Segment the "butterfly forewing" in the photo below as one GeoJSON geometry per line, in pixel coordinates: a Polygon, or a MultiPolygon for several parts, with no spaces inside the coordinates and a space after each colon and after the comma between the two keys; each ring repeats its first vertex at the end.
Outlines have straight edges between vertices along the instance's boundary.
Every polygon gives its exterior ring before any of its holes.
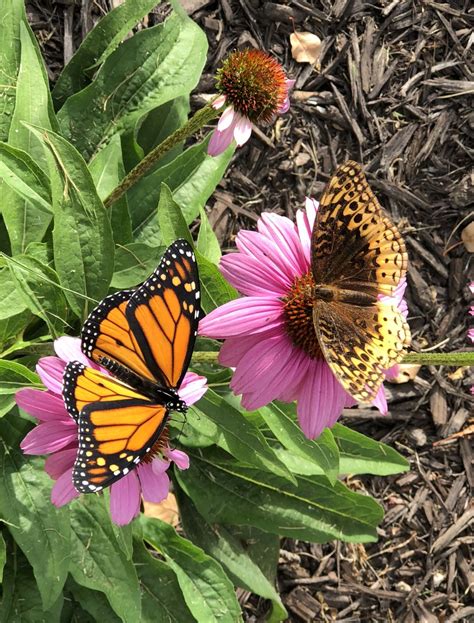
{"type": "Polygon", "coordinates": [[[93,360],[99,363],[102,357],[106,357],[123,365],[145,378],[154,379],[154,374],[149,368],[142,352],[130,327],[125,311],[134,290],[123,290],[108,296],[91,312],[83,327],[81,334],[81,343],[84,354],[93,360]]]}
{"type": "Polygon", "coordinates": [[[320,201],[312,236],[312,253],[311,262],[313,275],[316,284],[334,285],[344,289],[364,292],[375,297],[379,294],[391,296],[406,271],[407,265],[407,255],[404,243],[398,230],[384,214],[378,201],[369,186],[360,166],[354,162],[350,161],[340,167],[330,181],[320,201]]]}
{"type": "Polygon", "coordinates": [[[130,472],[152,448],[160,436],[168,418],[168,410],[164,404],[156,404],[116,380],[77,362],[71,362],[66,367],[64,375],[64,398],[68,411],[78,420],[78,453],[73,469],[73,484],[78,491],[84,493],[96,491],[108,486],[130,472]]]}
{"type": "Polygon", "coordinates": [[[174,388],[179,387],[188,367],[196,338],[200,309],[200,294],[198,274],[195,257],[190,245],[185,240],[178,240],[167,249],[156,271],[132,296],[126,310],[126,314],[135,337],[149,367],[158,379],[161,375],[166,386],[174,388]]]}

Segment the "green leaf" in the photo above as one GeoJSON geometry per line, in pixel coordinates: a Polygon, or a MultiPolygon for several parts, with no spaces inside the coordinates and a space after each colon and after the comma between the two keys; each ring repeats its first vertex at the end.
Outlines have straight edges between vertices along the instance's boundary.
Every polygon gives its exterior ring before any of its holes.
{"type": "Polygon", "coordinates": [[[3,573],[6,562],[6,546],[4,538],[2,533],[0,531],[0,584],[2,583],[3,579],[3,573]]]}
{"type": "Polygon", "coordinates": [[[121,44],[105,61],[91,85],[69,98],[58,115],[63,135],[74,144],[87,160],[105,146],[113,134],[133,131],[138,121],[148,112],[170,100],[190,92],[197,83],[205,61],[207,45],[203,32],[193,21],[185,16],[173,14],[163,24],[143,30],[121,44]]]}
{"type": "Polygon", "coordinates": [[[200,207],[200,225],[196,247],[199,252],[207,259],[214,264],[218,264],[222,255],[219,242],[212,228],[204,208],[200,207]]]}
{"type": "MultiPolygon", "coordinates": [[[[206,523],[205,519],[199,514],[189,497],[178,488],[176,493],[178,498],[181,520],[186,534],[192,541],[220,563],[234,584],[243,588],[266,599],[272,600],[275,610],[276,620],[286,620],[287,614],[274,585],[267,578],[259,567],[249,555],[248,544],[240,540],[226,526],[206,523]]],[[[278,559],[275,562],[275,568],[278,559]]]]}
{"type": "MultiPolygon", "coordinates": [[[[125,174],[120,136],[116,134],[111,139],[109,143],[93,159],[89,164],[89,169],[96,186],[97,192],[101,200],[104,200],[115,188],[123,178],[125,174]]],[[[110,212],[110,217],[114,238],[115,244],[126,244],[132,242],[132,228],[126,195],[119,199],[109,208],[110,212]]]]}
{"type": "MultiPolygon", "coordinates": [[[[48,158],[41,143],[23,123],[27,122],[49,128],[55,125],[49,91],[49,87],[43,64],[34,35],[24,22],[20,23],[21,59],[16,88],[16,102],[9,133],[9,144],[28,153],[40,168],[48,169],[48,158]]],[[[40,210],[8,187],[3,186],[2,211],[9,237],[13,254],[24,252],[29,242],[42,240],[51,220],[51,215],[44,207],[40,210]]]]}
{"type": "Polygon", "coordinates": [[[195,620],[185,602],[175,574],[168,564],[150,555],[141,541],[137,541],[134,550],[134,558],[142,592],[142,614],[141,623],[183,623],[195,620]]]}
{"type": "Polygon", "coordinates": [[[26,20],[23,0],[2,0],[1,10],[2,14],[2,20],[0,32],[0,141],[8,140],[10,126],[15,105],[16,93],[16,82],[19,69],[21,48],[20,43],[20,25],[22,21],[26,20]]]}
{"type": "MultiPolygon", "coordinates": [[[[17,314],[27,309],[27,305],[25,303],[22,295],[16,290],[13,278],[7,266],[0,268],[0,290],[3,294],[0,298],[0,320],[13,317],[17,314]]],[[[2,257],[6,259],[6,255],[2,257]]]]}
{"type": "Polygon", "coordinates": [[[177,239],[184,238],[193,246],[193,240],[183,216],[179,205],[173,200],[173,196],[168,186],[162,182],[161,189],[160,198],[158,206],[158,222],[161,235],[165,246],[167,246],[177,239]]]}
{"type": "Polygon", "coordinates": [[[68,510],[55,508],[50,502],[51,480],[43,470],[42,460],[38,458],[29,458],[23,455],[19,448],[20,442],[31,426],[24,420],[9,416],[0,420],[0,463],[3,467],[3,473],[0,479],[0,516],[7,525],[10,532],[32,566],[45,611],[52,608],[60,595],[67,576],[71,552],[68,510]]]}
{"type": "Polygon", "coordinates": [[[52,185],[53,204],[55,213],[53,236],[55,267],[72,311],[80,318],[85,319],[93,306],[106,296],[113,272],[114,243],[110,224],[107,213],[97,194],[94,183],[85,162],[75,148],[54,132],[35,128],[35,132],[49,148],[55,159],[59,178],[52,185]]]}
{"type": "Polygon", "coordinates": [[[204,206],[220,181],[232,157],[234,148],[230,147],[222,154],[216,157],[207,156],[207,140],[191,147],[165,166],[146,176],[133,186],[128,193],[129,206],[133,227],[133,234],[136,240],[153,245],[162,243],[156,216],[161,186],[163,182],[172,190],[174,199],[180,207],[188,225],[198,216],[200,207],[204,206]]]}
{"type": "Polygon", "coordinates": [[[143,529],[143,538],[163,555],[168,565],[176,574],[186,604],[197,621],[206,621],[206,623],[241,621],[240,609],[231,583],[218,563],[189,541],[179,536],[171,526],[157,519],[140,516],[140,523],[143,529]]]}
{"type": "Polygon", "coordinates": [[[143,282],[153,271],[156,267],[164,251],[164,247],[153,248],[140,243],[132,243],[124,246],[117,246],[115,252],[115,269],[111,284],[112,288],[123,289],[133,287],[143,282]]]}
{"type": "Polygon", "coordinates": [[[51,268],[35,258],[21,255],[14,258],[8,258],[7,262],[18,292],[23,299],[23,304],[27,306],[33,314],[41,318],[45,321],[52,336],[57,337],[63,333],[66,325],[67,308],[66,301],[60,286],[57,273],[51,268]]]}
{"type": "MultiPolygon", "coordinates": [[[[107,623],[120,623],[121,620],[113,611],[106,597],[102,592],[88,589],[75,582],[70,576],[66,585],[67,589],[71,592],[77,602],[93,617],[93,621],[103,621],[107,623]]],[[[77,623],[83,623],[80,618],[77,623]]]]}
{"type": "Polygon", "coordinates": [[[158,0],[126,0],[125,2],[104,16],[88,34],[74,55],[65,67],[60,75],[53,91],[53,97],[56,108],[60,108],[68,97],[81,90],[89,83],[94,67],[101,65],[119,43],[130,31],[134,25],[156,6],[158,0]]]}
{"type": "Polygon", "coordinates": [[[277,474],[282,478],[292,483],[297,484],[293,476],[281,462],[267,443],[262,433],[245,417],[243,413],[234,408],[210,388],[200,400],[198,409],[215,424],[219,427],[220,436],[218,442],[221,447],[234,456],[241,462],[250,466],[277,474]]]}
{"type": "Polygon", "coordinates": [[[370,474],[384,476],[409,471],[409,462],[395,450],[385,444],[372,439],[362,434],[352,430],[340,424],[336,424],[332,430],[341,454],[340,465],[340,474],[370,474]]]}
{"type": "Polygon", "coordinates": [[[339,481],[332,487],[326,478],[321,476],[297,477],[297,485],[292,485],[278,476],[239,465],[220,451],[208,448],[200,457],[192,453],[190,469],[175,474],[182,488],[192,499],[198,510],[209,522],[244,525],[252,525],[267,532],[314,542],[325,542],[336,539],[352,542],[369,542],[377,539],[376,527],[382,518],[382,509],[372,498],[352,492],[339,481]]]}
{"type": "Polygon", "coordinates": [[[237,292],[224,278],[215,264],[211,262],[197,251],[195,253],[198,262],[201,291],[201,306],[205,313],[208,313],[214,309],[230,301],[235,299],[239,296],[237,292]]]}
{"type": "Polygon", "coordinates": [[[16,194],[35,208],[48,214],[52,214],[51,196],[48,178],[43,171],[30,156],[26,152],[5,143],[0,143],[0,177],[16,194]]]}
{"type": "MultiPolygon", "coordinates": [[[[308,440],[297,423],[295,405],[282,403],[276,401],[258,410],[259,413],[278,441],[292,454],[307,460],[312,464],[321,469],[331,482],[335,482],[339,473],[339,452],[338,447],[330,430],[326,428],[317,440],[308,440]]],[[[317,469],[312,473],[318,473],[317,469]]]]}
{"type": "Polygon", "coordinates": [[[5,569],[5,575],[3,585],[3,595],[0,604],[0,620],[4,623],[59,623],[63,602],[62,593],[57,598],[48,608],[44,608],[37,584],[33,575],[31,567],[25,557],[15,545],[11,544],[8,554],[8,563],[5,569]]]}
{"type": "Polygon", "coordinates": [[[18,362],[6,360],[0,360],[0,395],[14,395],[18,389],[35,385],[40,385],[40,381],[38,375],[30,370],[26,367],[18,362]]]}
{"type": "Polygon", "coordinates": [[[134,623],[140,620],[140,593],[136,571],[133,562],[127,558],[116,539],[104,497],[87,495],[71,502],[72,549],[70,571],[75,581],[82,586],[102,592],[106,595],[111,606],[117,615],[126,623],[134,623]]]}
{"type": "MultiPolygon", "coordinates": [[[[189,100],[189,96],[185,95],[174,99],[166,103],[147,114],[141,123],[137,135],[137,141],[145,154],[148,153],[179,128],[187,121],[190,109],[189,100]]],[[[172,148],[158,161],[154,164],[153,171],[161,167],[175,159],[183,151],[183,143],[179,143],[172,148]]]]}

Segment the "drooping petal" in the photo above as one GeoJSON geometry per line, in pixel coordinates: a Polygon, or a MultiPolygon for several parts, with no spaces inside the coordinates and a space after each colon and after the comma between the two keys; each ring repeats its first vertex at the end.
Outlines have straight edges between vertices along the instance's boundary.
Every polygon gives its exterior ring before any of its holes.
{"type": "Polygon", "coordinates": [[[183,451],[175,448],[174,449],[169,448],[164,451],[169,460],[175,463],[179,470],[185,470],[189,468],[190,462],[189,456],[183,451]]]}
{"type": "Polygon", "coordinates": [[[217,110],[218,110],[224,106],[226,102],[226,98],[227,99],[225,95],[221,95],[217,97],[212,104],[212,107],[217,110]]]}
{"type": "Polygon", "coordinates": [[[63,375],[66,363],[57,357],[49,356],[40,359],[36,367],[36,370],[46,388],[58,395],[62,394],[63,375]]]}
{"type": "Polygon", "coordinates": [[[318,202],[310,198],[306,197],[306,206],[305,210],[298,210],[296,214],[296,221],[298,234],[305,259],[307,268],[309,268],[311,257],[311,240],[315,217],[318,206],[318,202]]]}
{"type": "Polygon", "coordinates": [[[290,93],[292,90],[296,81],[297,80],[290,79],[286,79],[286,84],[287,94],[278,112],[279,114],[283,114],[287,112],[289,110],[290,106],[290,93]]]}
{"type": "Polygon", "coordinates": [[[246,143],[249,139],[251,135],[252,131],[252,124],[249,119],[238,113],[235,113],[235,117],[238,119],[234,126],[234,138],[238,146],[241,146],[246,143]]]}
{"type": "Polygon", "coordinates": [[[167,498],[169,492],[170,482],[168,475],[164,472],[158,474],[153,470],[152,463],[148,464],[141,464],[138,468],[138,474],[140,481],[143,497],[147,502],[158,503],[167,498]]]}
{"type": "Polygon", "coordinates": [[[65,409],[62,397],[49,391],[43,391],[35,389],[25,388],[16,392],[15,399],[18,406],[24,411],[42,421],[61,420],[69,421],[70,417],[65,409]]]}
{"type": "Polygon", "coordinates": [[[264,263],[251,256],[241,253],[232,253],[223,257],[220,263],[219,268],[226,280],[238,290],[242,294],[248,296],[281,296],[285,294],[287,290],[286,279],[282,279],[281,276],[264,263]]]}
{"type": "Polygon", "coordinates": [[[384,388],[382,384],[377,393],[376,397],[372,403],[380,412],[382,415],[386,415],[388,412],[388,407],[384,388]]]}
{"type": "Polygon", "coordinates": [[[236,121],[233,120],[236,115],[233,106],[228,106],[222,114],[219,119],[217,126],[218,130],[222,133],[230,127],[235,125],[236,121]]]}
{"type": "Polygon", "coordinates": [[[132,471],[113,484],[110,489],[110,509],[112,521],[118,525],[126,525],[140,513],[140,491],[141,491],[139,479],[135,469],[132,471]]]}
{"type": "Polygon", "coordinates": [[[207,378],[191,372],[187,372],[178,391],[179,396],[189,407],[195,403],[202,397],[207,390],[207,378]]]}
{"type": "Polygon", "coordinates": [[[221,132],[216,128],[212,134],[209,142],[207,151],[208,155],[215,157],[219,155],[225,151],[232,143],[234,139],[234,130],[232,126],[221,132]]]}
{"type": "Polygon", "coordinates": [[[52,479],[56,480],[66,471],[71,470],[76,458],[77,452],[77,447],[70,447],[53,453],[45,460],[45,470],[52,479]]]}
{"type": "Polygon", "coordinates": [[[213,311],[200,321],[199,330],[201,334],[218,339],[234,336],[258,333],[283,324],[282,309],[283,305],[280,300],[269,297],[246,297],[231,301],[213,311]]]}
{"type": "Polygon", "coordinates": [[[73,486],[72,477],[72,469],[69,469],[62,474],[56,481],[51,492],[51,501],[56,507],[60,507],[68,503],[80,495],[73,486]]]}
{"type": "Polygon", "coordinates": [[[69,421],[47,421],[39,424],[24,437],[20,445],[21,448],[25,454],[32,454],[36,455],[49,454],[59,450],[74,442],[77,438],[77,425],[71,417],[69,421]]]}
{"type": "Polygon", "coordinates": [[[319,436],[325,427],[333,425],[341,414],[345,405],[347,394],[331,371],[326,362],[321,360],[313,360],[301,387],[297,407],[298,420],[304,433],[308,438],[313,439],[319,436]]]}

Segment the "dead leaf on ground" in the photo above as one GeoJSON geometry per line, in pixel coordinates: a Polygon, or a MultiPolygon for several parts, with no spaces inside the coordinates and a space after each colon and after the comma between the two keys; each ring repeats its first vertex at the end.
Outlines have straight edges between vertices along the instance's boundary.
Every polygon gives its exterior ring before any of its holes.
{"type": "Polygon", "coordinates": [[[170,493],[166,499],[159,503],[153,503],[144,501],[144,514],[145,516],[157,518],[175,527],[179,524],[179,516],[177,504],[174,494],[170,493]]]}
{"type": "Polygon", "coordinates": [[[466,226],[461,233],[461,237],[465,247],[467,251],[471,253],[474,252],[474,221],[466,226]]]}
{"type": "Polygon", "coordinates": [[[320,38],[312,33],[308,32],[295,32],[290,35],[290,40],[292,56],[298,63],[308,63],[315,64],[319,58],[322,44],[320,38]]]}

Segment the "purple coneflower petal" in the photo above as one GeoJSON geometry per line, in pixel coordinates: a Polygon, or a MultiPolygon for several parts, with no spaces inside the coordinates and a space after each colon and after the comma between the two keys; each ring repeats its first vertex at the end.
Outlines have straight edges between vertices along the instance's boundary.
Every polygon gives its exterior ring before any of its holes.
{"type": "Polygon", "coordinates": [[[53,453],[65,447],[71,443],[77,440],[77,425],[71,417],[70,421],[49,421],[43,422],[38,425],[25,436],[20,445],[21,448],[25,454],[33,454],[37,455],[53,453]]]}
{"type": "Polygon", "coordinates": [[[297,210],[296,217],[297,230],[300,242],[305,259],[307,268],[309,268],[311,257],[311,242],[312,232],[318,206],[318,202],[310,198],[306,197],[306,210],[297,210]]]}
{"type": "Polygon", "coordinates": [[[187,372],[179,389],[178,392],[179,397],[189,406],[190,406],[197,402],[204,394],[207,390],[207,380],[206,378],[191,372],[187,372]]]}
{"type": "Polygon", "coordinates": [[[100,367],[87,357],[81,350],[81,342],[80,338],[75,338],[71,336],[62,336],[54,341],[54,348],[57,356],[65,362],[78,361],[84,365],[97,369],[100,367]]]}
{"type": "Polygon", "coordinates": [[[474,344],[474,328],[470,328],[472,329],[468,329],[468,339],[470,339],[474,344]]]}
{"type": "Polygon", "coordinates": [[[56,481],[51,492],[51,501],[56,507],[60,507],[70,502],[80,495],[73,486],[72,479],[72,469],[69,469],[62,474],[56,481]]]}
{"type": "Polygon", "coordinates": [[[325,361],[319,360],[313,360],[302,384],[297,407],[298,418],[304,434],[311,439],[318,437],[326,426],[332,426],[337,420],[345,405],[347,394],[341,386],[325,361]]]}
{"type": "Polygon", "coordinates": [[[56,452],[52,454],[46,459],[44,469],[52,479],[56,480],[66,471],[71,470],[77,455],[77,447],[71,447],[56,452]]]}
{"type": "Polygon", "coordinates": [[[249,139],[251,135],[252,131],[252,124],[247,118],[243,116],[238,113],[235,113],[236,122],[234,126],[234,138],[238,146],[241,146],[246,143],[249,139]]]}
{"type": "Polygon", "coordinates": [[[247,296],[255,296],[266,295],[281,296],[285,294],[287,290],[285,282],[280,276],[260,261],[253,257],[242,253],[232,253],[223,257],[220,263],[220,270],[229,283],[241,293],[247,296]]]}
{"type": "Polygon", "coordinates": [[[212,134],[209,142],[208,147],[207,153],[211,156],[217,156],[224,152],[231,144],[234,138],[234,130],[232,126],[221,132],[216,128],[212,134]]]}
{"type": "Polygon", "coordinates": [[[138,472],[143,498],[149,502],[158,503],[167,498],[169,492],[170,482],[169,478],[165,471],[161,473],[156,473],[153,468],[153,463],[144,464],[138,465],[138,472]]]}
{"type": "Polygon", "coordinates": [[[372,405],[376,407],[382,415],[386,415],[388,412],[388,407],[384,389],[383,384],[379,389],[377,393],[376,397],[372,403],[372,405]]]}
{"type": "Polygon", "coordinates": [[[16,392],[15,397],[18,406],[26,412],[41,421],[61,420],[68,421],[70,417],[65,410],[64,404],[61,397],[49,391],[44,391],[35,389],[25,388],[16,392]]]}
{"type": "Polygon", "coordinates": [[[294,223],[284,216],[270,213],[262,213],[257,226],[260,233],[276,244],[280,251],[285,257],[286,262],[290,269],[294,277],[299,276],[305,273],[307,269],[307,262],[301,247],[300,241],[294,223]]]}
{"type": "Polygon", "coordinates": [[[62,393],[63,375],[66,363],[57,357],[51,356],[40,358],[36,368],[36,370],[42,382],[48,389],[56,394],[61,395],[62,393]]]}
{"type": "Polygon", "coordinates": [[[110,509],[112,521],[118,525],[126,525],[140,513],[140,495],[141,489],[138,475],[136,470],[132,470],[131,472],[113,484],[110,489],[110,509]]]}
{"type": "Polygon", "coordinates": [[[282,333],[280,326],[263,332],[247,336],[242,336],[226,339],[220,350],[218,360],[221,365],[232,367],[236,367],[242,358],[247,357],[247,354],[252,347],[259,343],[262,343],[272,337],[281,335],[282,333]]]}
{"type": "Polygon", "coordinates": [[[218,110],[224,106],[226,102],[227,99],[225,95],[221,95],[217,97],[212,104],[212,107],[217,110],[218,110]]]}
{"type": "Polygon", "coordinates": [[[227,337],[258,333],[283,324],[282,312],[282,302],[278,299],[267,297],[247,297],[231,301],[213,311],[200,321],[200,332],[204,335],[218,339],[227,337]]]}
{"type": "Polygon", "coordinates": [[[286,291],[293,284],[295,275],[292,272],[285,259],[285,255],[277,244],[265,236],[258,232],[241,230],[236,238],[236,245],[240,252],[250,255],[274,272],[283,283],[286,291]]]}
{"type": "Polygon", "coordinates": [[[236,122],[237,114],[235,112],[233,107],[229,105],[225,110],[220,117],[217,125],[217,129],[222,133],[229,128],[234,126],[236,122]]]}
{"type": "Polygon", "coordinates": [[[170,461],[174,462],[178,469],[185,470],[189,468],[190,462],[189,456],[185,452],[175,448],[175,449],[168,448],[165,452],[166,455],[170,461]]]}

